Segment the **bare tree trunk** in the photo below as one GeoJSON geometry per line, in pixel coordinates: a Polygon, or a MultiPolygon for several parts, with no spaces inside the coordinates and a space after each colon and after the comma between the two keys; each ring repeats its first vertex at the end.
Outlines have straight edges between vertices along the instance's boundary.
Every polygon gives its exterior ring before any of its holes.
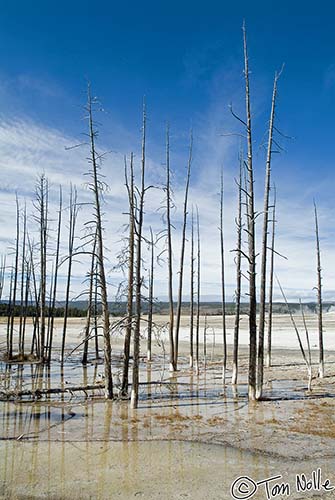
{"type": "Polygon", "coordinates": [[[9,290],[9,297],[7,311],[7,338],[6,336],[7,344],[7,350],[6,355],[8,360],[12,359],[13,345],[13,339],[11,335],[11,330],[12,308],[13,295],[14,281],[14,269],[12,265],[11,272],[9,290]]]}
{"type": "MultiPolygon", "coordinates": [[[[39,317],[40,307],[40,288],[38,291],[37,283],[37,279],[35,269],[34,257],[33,250],[33,245],[28,235],[29,256],[30,260],[31,276],[33,287],[35,303],[35,312],[33,332],[31,346],[31,354],[34,354],[34,350],[38,359],[42,358],[41,357],[41,352],[40,329],[39,317]]],[[[31,291],[31,299],[33,302],[33,295],[31,291]]]]}
{"type": "Polygon", "coordinates": [[[183,216],[182,238],[181,243],[181,252],[180,263],[179,276],[178,297],[176,317],[175,333],[174,342],[174,369],[177,370],[178,358],[179,336],[182,301],[183,282],[184,268],[185,245],[186,235],[187,215],[188,195],[190,179],[191,167],[192,160],[193,138],[192,132],[191,131],[189,153],[186,184],[185,189],[183,216]]]}
{"type": "Polygon", "coordinates": [[[89,281],[88,302],[86,320],[85,330],[84,337],[85,339],[83,353],[82,364],[86,364],[88,357],[88,348],[91,326],[91,321],[93,305],[94,272],[95,266],[96,257],[97,235],[97,231],[94,238],[92,253],[91,265],[89,277],[89,281]]]}
{"type": "Polygon", "coordinates": [[[221,280],[222,302],[222,317],[223,339],[223,354],[222,377],[222,381],[225,386],[226,373],[227,357],[227,350],[226,327],[226,316],[225,293],[225,269],[224,246],[224,204],[223,177],[223,173],[221,170],[221,179],[220,202],[220,244],[221,266],[221,280]]]}
{"type": "Polygon", "coordinates": [[[200,233],[199,212],[197,206],[197,300],[196,323],[196,374],[199,375],[199,340],[200,318],[200,282],[201,284],[200,273],[201,266],[200,255],[201,250],[200,247],[200,233]]]}
{"type": "Polygon", "coordinates": [[[51,315],[52,303],[52,294],[54,278],[54,263],[52,263],[52,267],[50,277],[50,282],[49,297],[47,313],[47,326],[46,347],[46,361],[49,362],[49,353],[50,335],[50,331],[51,319],[52,313],[51,315]]]}
{"type": "Polygon", "coordinates": [[[31,271],[31,267],[29,261],[26,261],[26,266],[25,291],[24,306],[23,315],[22,336],[22,340],[23,350],[24,352],[25,339],[26,327],[27,313],[29,297],[30,289],[31,271]]]}
{"type": "MultiPolygon", "coordinates": [[[[309,376],[310,378],[310,371],[309,360],[307,359],[305,351],[302,342],[300,334],[295,321],[292,313],[289,307],[289,305],[286,296],[280,283],[277,277],[277,282],[283,297],[293,326],[296,334],[299,345],[300,350],[304,361],[307,367],[309,376]]],[[[308,340],[308,346],[310,349],[309,342],[309,337],[308,340]]],[[[304,322],[305,328],[306,330],[306,325],[304,322]]],[[[306,334],[308,338],[308,334],[306,333],[306,334]]]]}
{"type": "MultiPolygon", "coordinates": [[[[6,256],[2,256],[1,258],[0,275],[0,301],[2,298],[2,296],[5,284],[6,264],[6,256]]],[[[6,339],[7,355],[8,353],[8,324],[10,307],[9,307],[11,299],[11,281],[10,284],[9,289],[10,287],[8,302],[7,315],[8,313],[7,322],[6,339]]]]}
{"type": "Polygon", "coordinates": [[[256,270],[255,247],[255,220],[254,197],[253,159],[252,148],[251,106],[250,101],[249,72],[249,66],[245,25],[243,25],[244,59],[245,69],[244,68],[245,80],[246,109],[247,151],[247,156],[248,190],[247,188],[248,200],[247,217],[248,221],[247,228],[248,239],[249,285],[249,378],[249,400],[256,400],[256,375],[257,371],[256,367],[257,353],[257,335],[256,312],[256,270]]]}
{"type": "Polygon", "coordinates": [[[142,237],[144,206],[145,184],[145,159],[146,137],[146,108],[144,102],[143,106],[142,147],[141,174],[141,186],[139,194],[139,207],[137,219],[138,219],[136,230],[137,243],[136,244],[136,253],[135,276],[136,290],[135,294],[136,304],[135,327],[134,329],[133,366],[132,387],[131,394],[131,408],[136,409],[138,406],[139,371],[140,339],[141,309],[141,287],[142,283],[141,270],[141,257],[142,237]]]}
{"type": "Polygon", "coordinates": [[[9,332],[7,346],[7,351],[8,359],[12,359],[13,353],[13,342],[14,322],[17,288],[18,275],[19,261],[19,251],[20,229],[20,223],[19,202],[16,194],[16,237],[15,260],[13,275],[12,297],[11,304],[10,315],[9,332]]]}
{"type": "Polygon", "coordinates": [[[99,358],[99,347],[98,326],[98,312],[99,314],[98,305],[98,265],[96,261],[94,275],[95,273],[94,294],[94,328],[95,350],[95,354],[97,361],[99,358]]]}
{"type": "Polygon", "coordinates": [[[26,249],[26,241],[27,223],[27,219],[26,204],[25,207],[23,217],[23,239],[22,243],[21,264],[21,288],[20,311],[19,336],[19,356],[24,357],[24,334],[23,330],[24,322],[24,318],[25,310],[24,312],[25,290],[25,271],[26,249]]]}
{"type": "Polygon", "coordinates": [[[267,368],[271,366],[272,342],[272,330],[273,308],[273,287],[274,267],[275,245],[275,235],[276,213],[276,190],[274,186],[273,214],[272,227],[271,255],[270,264],[269,289],[269,296],[268,303],[269,301],[268,320],[267,343],[266,364],[267,368]]]}
{"type": "Polygon", "coordinates": [[[48,348],[48,364],[51,360],[53,340],[54,324],[54,315],[56,302],[57,292],[58,275],[59,261],[60,248],[61,234],[62,212],[62,189],[60,185],[59,196],[59,210],[58,217],[57,236],[56,251],[54,269],[54,278],[53,283],[52,298],[50,316],[51,314],[50,323],[49,343],[48,348]]]}
{"type": "Polygon", "coordinates": [[[191,245],[190,268],[190,368],[193,368],[193,347],[194,341],[193,337],[194,329],[194,223],[193,210],[192,208],[191,229],[191,245]]]}
{"type": "Polygon", "coordinates": [[[129,245],[128,268],[128,282],[127,305],[127,319],[126,332],[124,346],[124,351],[123,372],[121,388],[121,394],[125,396],[128,392],[129,365],[131,337],[133,321],[133,310],[134,288],[134,267],[135,245],[135,205],[134,184],[133,161],[133,153],[131,153],[130,162],[130,183],[129,185],[127,174],[127,168],[125,164],[125,170],[126,184],[128,193],[129,205],[129,245]]]}
{"type": "Polygon", "coordinates": [[[261,399],[262,395],[264,371],[264,343],[265,321],[266,293],[266,276],[267,254],[267,241],[268,233],[269,211],[270,179],[271,181],[271,165],[272,153],[273,135],[275,115],[276,98],[277,92],[277,84],[279,75],[276,72],[274,81],[269,127],[266,166],[265,183],[264,198],[263,221],[262,247],[261,260],[260,294],[259,328],[257,366],[257,388],[256,395],[257,399],[261,399]]]}
{"type": "Polygon", "coordinates": [[[214,361],[215,352],[216,340],[216,335],[215,328],[212,328],[212,337],[213,335],[212,342],[212,347],[211,360],[214,361]]]}
{"type": "Polygon", "coordinates": [[[207,315],[205,315],[204,328],[204,343],[203,347],[204,357],[204,366],[206,370],[207,362],[207,315]]]}
{"type": "Polygon", "coordinates": [[[2,298],[2,296],[5,284],[6,263],[6,256],[5,256],[1,258],[0,277],[0,301],[2,298]]]}
{"type": "Polygon", "coordinates": [[[236,299],[236,303],[234,327],[233,354],[233,361],[232,382],[233,386],[237,384],[238,372],[238,359],[239,337],[240,310],[241,298],[241,279],[242,275],[241,270],[241,259],[242,237],[242,181],[243,161],[243,157],[241,152],[240,161],[238,190],[238,213],[236,222],[237,228],[237,242],[236,265],[236,291],[235,295],[236,299]]]}
{"type": "Polygon", "coordinates": [[[36,207],[38,214],[36,218],[39,225],[39,240],[40,249],[39,247],[40,259],[40,292],[39,305],[40,309],[39,320],[40,326],[39,330],[40,340],[40,358],[43,363],[46,359],[46,292],[47,270],[47,248],[48,226],[48,193],[49,189],[48,185],[48,181],[44,173],[40,175],[38,183],[36,187],[36,207]]]}
{"type": "Polygon", "coordinates": [[[151,259],[149,275],[149,284],[148,319],[147,355],[147,361],[152,362],[152,337],[153,315],[153,301],[154,279],[154,239],[152,229],[150,226],[151,241],[150,239],[151,253],[151,259]]]}
{"type": "Polygon", "coordinates": [[[308,371],[309,375],[308,380],[308,392],[312,390],[311,384],[312,386],[312,366],[311,349],[310,344],[309,333],[308,331],[305,317],[302,304],[300,299],[299,298],[301,312],[304,326],[305,330],[307,347],[308,353],[308,371]]]}
{"type": "Polygon", "coordinates": [[[168,285],[169,307],[169,336],[170,356],[169,371],[175,371],[174,356],[174,314],[173,291],[173,263],[171,224],[171,198],[170,175],[170,150],[169,127],[167,124],[166,137],[166,212],[167,232],[168,254],[168,285]]]}
{"type": "Polygon", "coordinates": [[[75,233],[76,223],[78,211],[77,198],[77,193],[76,189],[71,185],[70,195],[69,216],[69,225],[68,248],[68,254],[67,258],[68,262],[67,276],[66,289],[64,311],[64,317],[62,337],[62,341],[60,361],[62,364],[64,360],[65,346],[67,325],[70,293],[71,281],[73,258],[74,249],[75,233]]]}
{"type": "Polygon", "coordinates": [[[97,272],[102,306],[104,349],[104,364],[105,386],[105,399],[113,399],[113,385],[111,365],[111,353],[110,330],[110,325],[108,304],[107,291],[107,284],[105,275],[104,258],[103,231],[101,209],[101,193],[103,188],[99,176],[98,172],[97,155],[95,145],[95,140],[98,132],[94,129],[92,105],[95,101],[91,94],[90,84],[88,84],[88,95],[87,108],[89,124],[90,152],[90,161],[92,168],[90,172],[92,180],[90,186],[94,194],[94,204],[95,210],[94,215],[96,224],[95,229],[97,236],[97,272]]]}
{"type": "Polygon", "coordinates": [[[318,220],[317,207],[314,201],[315,226],[316,242],[317,266],[317,288],[318,310],[318,321],[319,343],[319,367],[318,374],[320,378],[324,378],[324,358],[323,335],[323,330],[322,307],[322,279],[321,272],[322,270],[321,265],[320,248],[319,235],[318,220]]]}

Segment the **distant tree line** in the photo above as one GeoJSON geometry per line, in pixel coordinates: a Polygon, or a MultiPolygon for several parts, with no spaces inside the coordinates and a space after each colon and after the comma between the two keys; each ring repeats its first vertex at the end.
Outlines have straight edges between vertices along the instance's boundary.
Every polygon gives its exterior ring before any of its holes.
{"type": "MultiPolygon", "coordinates": [[[[68,317],[86,317],[87,311],[78,307],[69,307],[68,312],[68,317]]],[[[36,305],[29,305],[26,309],[26,317],[35,317],[38,311],[36,305]]],[[[53,316],[57,318],[64,318],[64,307],[55,307],[53,311],[53,316]]],[[[0,317],[8,317],[8,304],[2,303],[0,306],[0,317]]],[[[21,308],[20,305],[16,305],[13,309],[14,317],[20,317],[21,308]]],[[[48,312],[46,309],[46,314],[48,317],[48,312]]]]}
{"type": "MultiPolygon", "coordinates": [[[[143,302],[141,308],[143,314],[148,314],[152,306],[152,313],[158,315],[164,315],[169,313],[169,303],[161,301],[154,301],[152,305],[148,302],[143,302]]],[[[200,304],[200,314],[211,316],[221,315],[221,302],[204,302],[200,304]]],[[[87,303],[84,301],[79,301],[68,307],[68,317],[86,317],[87,313],[87,303]]],[[[115,317],[126,314],[127,302],[114,302],[108,304],[110,314],[115,317]]],[[[272,304],[273,312],[277,314],[288,314],[287,304],[278,302],[272,304]]],[[[311,302],[303,304],[305,312],[313,314],[317,313],[318,307],[316,303],[311,302]]],[[[235,314],[235,302],[226,302],[226,315],[231,316],[235,314]]],[[[8,304],[4,302],[0,304],[0,317],[8,317],[8,304]]],[[[183,301],[181,308],[181,315],[188,315],[191,302],[183,301]]],[[[60,306],[54,308],[54,317],[64,317],[65,306],[60,306]]],[[[28,305],[26,312],[27,317],[32,317],[36,316],[36,305],[28,305]]],[[[300,304],[293,302],[288,304],[291,312],[296,313],[300,311],[300,304]]],[[[242,302],[240,306],[240,314],[247,314],[248,310],[248,302],[242,302]]],[[[335,303],[323,303],[322,308],[324,312],[329,312],[331,307],[335,307],[335,303]]],[[[20,317],[20,305],[16,305],[14,309],[14,316],[20,317]]],[[[98,314],[101,314],[101,305],[98,305],[98,314]]],[[[259,310],[259,304],[257,304],[257,313],[259,310]]]]}

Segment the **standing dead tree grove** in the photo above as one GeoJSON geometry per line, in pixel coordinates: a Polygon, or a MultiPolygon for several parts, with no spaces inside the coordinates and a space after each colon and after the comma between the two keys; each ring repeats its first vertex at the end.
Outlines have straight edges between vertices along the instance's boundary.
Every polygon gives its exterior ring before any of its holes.
{"type": "MultiPolygon", "coordinates": [[[[33,220],[35,233],[30,232],[29,214],[21,209],[16,196],[16,228],[13,262],[7,279],[5,259],[0,262],[0,299],[3,291],[5,277],[8,290],[6,362],[28,361],[26,328],[29,307],[32,316],[30,360],[42,365],[52,362],[56,313],[61,314],[56,305],[60,295],[59,288],[64,288],[64,311],[60,339],[61,346],[60,363],[65,364],[66,335],[71,306],[70,299],[75,255],[88,255],[86,273],[88,284],[84,293],[88,295],[82,357],[82,364],[87,365],[89,344],[94,332],[96,358],[99,357],[98,337],[103,338],[104,384],[104,397],[110,401],[114,396],[111,337],[112,332],[124,333],[122,353],[120,357],[122,377],[119,395],[124,399],[130,399],[131,409],[137,409],[139,402],[140,370],[141,366],[140,347],[143,323],[147,320],[147,335],[146,356],[148,373],[151,368],[154,333],[163,342],[162,335],[166,330],[169,341],[169,370],[175,379],[181,357],[179,351],[183,330],[181,322],[186,264],[190,273],[189,344],[189,366],[199,377],[200,369],[215,365],[208,359],[210,327],[206,314],[204,319],[203,364],[199,357],[200,335],[201,290],[205,294],[205,284],[201,280],[201,249],[206,255],[206,248],[201,248],[199,209],[192,213],[190,228],[190,260],[188,265],[187,242],[191,177],[193,166],[193,130],[188,147],[185,184],[181,187],[180,238],[178,269],[174,269],[173,252],[173,199],[170,162],[170,130],[167,124],[165,142],[164,231],[154,233],[152,227],[145,227],[148,218],[145,213],[147,166],[147,121],[146,104],[143,100],[141,150],[138,162],[139,171],[134,174],[134,153],[130,154],[130,165],[125,156],[125,182],[128,198],[126,251],[121,252],[127,276],[122,283],[124,317],[111,325],[108,295],[104,218],[104,195],[107,185],[101,170],[104,156],[97,149],[98,131],[94,116],[97,102],[88,83],[85,109],[88,126],[87,139],[89,151],[88,186],[92,199],[90,205],[91,217],[85,224],[85,243],[75,249],[77,223],[79,208],[76,189],[71,184],[69,206],[64,208],[62,187],[60,187],[57,219],[51,219],[52,196],[49,201],[49,183],[45,173],[39,175],[35,187],[33,220]],[[167,252],[167,281],[169,320],[158,333],[153,319],[159,269],[155,264],[163,252],[167,252]],[[148,313],[145,318],[143,305],[144,273],[149,267],[148,298],[148,313]],[[64,213],[68,213],[68,227],[66,255],[62,256],[63,238],[64,213]],[[161,252],[155,252],[163,233],[166,241],[161,252]],[[54,227],[56,232],[55,243],[51,241],[50,234],[54,227]],[[60,275],[61,265],[66,266],[65,277],[60,275]],[[150,239],[144,236],[150,229],[150,239]]],[[[239,377],[239,349],[243,278],[247,279],[249,352],[248,375],[248,396],[250,401],[263,400],[264,366],[271,367],[274,266],[275,251],[276,207],[276,190],[271,188],[273,155],[276,143],[276,106],[278,81],[282,72],[275,73],[267,136],[264,192],[260,246],[259,289],[256,277],[256,219],[261,214],[256,211],[253,120],[250,83],[250,71],[246,27],[242,24],[245,110],[243,120],[231,109],[232,115],[242,124],[246,143],[246,158],[240,153],[237,200],[235,264],[234,272],[236,279],[232,359],[232,386],[236,385],[239,377]],[[257,324],[257,292],[259,292],[259,320],[257,324]],[[246,245],[242,236],[246,233],[246,245]]],[[[220,239],[217,243],[217,261],[220,267],[220,307],[222,330],[222,379],[225,386],[227,378],[227,317],[229,309],[226,303],[228,268],[225,249],[229,233],[225,225],[229,215],[225,210],[226,183],[221,170],[220,197],[215,213],[220,239]]],[[[319,345],[319,377],[324,377],[324,363],[321,255],[317,206],[314,201],[315,236],[316,240],[317,302],[319,345]]],[[[308,356],[283,289],[278,281],[308,372],[310,390],[312,381],[312,368],[309,335],[302,305],[301,310],[306,336],[308,356]]],[[[213,328],[212,361],[215,359],[215,333],[213,328]]],[[[165,370],[165,347],[163,346],[163,374],[165,370]]]]}

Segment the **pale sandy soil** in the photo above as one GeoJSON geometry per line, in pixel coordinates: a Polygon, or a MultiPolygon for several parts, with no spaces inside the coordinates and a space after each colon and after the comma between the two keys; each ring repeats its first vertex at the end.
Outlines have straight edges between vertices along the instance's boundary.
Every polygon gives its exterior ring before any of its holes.
{"type": "MultiPolygon", "coordinates": [[[[165,499],[184,498],[225,500],[231,498],[230,487],[236,476],[248,476],[256,481],[277,475],[290,484],[290,496],[277,494],[274,498],[335,498],[334,492],[314,491],[296,492],[294,475],[304,472],[309,475],[318,467],[322,468],[323,479],[328,478],[335,484],[335,351],[331,351],[333,337],[335,345],[335,314],[326,316],[326,377],[322,380],[314,379],[311,394],[306,389],[306,370],[287,316],[276,316],[274,334],[282,348],[274,348],[273,367],[265,370],[265,396],[268,400],[253,405],[247,402],[247,374],[248,352],[243,343],[240,352],[240,380],[236,392],[230,387],[231,366],[228,362],[227,388],[222,387],[221,372],[220,318],[207,318],[217,332],[214,347],[208,337],[206,370],[203,358],[203,344],[201,348],[202,365],[199,378],[188,367],[188,344],[182,341],[180,369],[176,376],[171,377],[161,347],[156,346],[153,364],[142,363],[140,404],[137,410],[131,412],[127,402],[106,402],[100,399],[100,390],[89,394],[89,400],[81,393],[67,394],[35,402],[0,402],[1,435],[0,450],[0,494],[5,498],[132,498],[165,499]],[[151,380],[165,384],[144,385],[151,380]]],[[[2,365],[0,373],[0,388],[55,387],[95,383],[101,380],[102,366],[93,362],[86,368],[81,367],[77,351],[68,360],[62,372],[57,362],[42,376],[37,367],[12,365],[10,372],[2,365]]],[[[71,319],[68,340],[68,351],[79,342],[80,321],[71,319]]],[[[114,379],[120,369],[121,335],[114,335],[114,379]]],[[[316,343],[315,317],[308,317],[313,343],[316,343]]],[[[267,498],[264,486],[260,486],[253,498],[267,498]]],[[[317,351],[313,350],[314,374],[317,370],[317,351]]],[[[240,337],[247,339],[244,327],[240,337]]],[[[187,321],[184,317],[182,325],[187,330],[187,321]]],[[[157,318],[163,324],[166,318],[157,318]]]]}

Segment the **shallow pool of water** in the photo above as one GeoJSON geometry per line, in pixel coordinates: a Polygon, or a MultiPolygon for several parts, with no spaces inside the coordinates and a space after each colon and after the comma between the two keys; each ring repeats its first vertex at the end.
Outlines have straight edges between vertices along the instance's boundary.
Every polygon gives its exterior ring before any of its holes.
{"type": "MultiPolygon", "coordinates": [[[[231,494],[231,486],[238,476],[248,476],[249,480],[243,490],[236,482],[233,494],[238,498],[248,498],[244,492],[247,487],[250,494],[255,488],[254,499],[267,499],[265,486],[260,484],[255,487],[256,482],[276,476],[282,477],[267,483],[270,489],[283,482],[290,486],[290,499],[313,498],[315,494],[324,499],[334,498],[333,492],[328,493],[314,490],[304,494],[296,491],[296,474],[305,473],[308,479],[316,467],[321,467],[322,481],[328,478],[335,484],[334,463],[306,461],[301,463],[294,461],[285,461],[239,450],[234,448],[196,443],[172,442],[56,442],[50,441],[22,442],[5,441],[0,444],[0,491],[3,498],[52,498],[77,499],[95,498],[100,499],[129,498],[162,499],[170,500],[185,498],[197,500],[209,500],[234,498],[231,494]]],[[[272,498],[287,498],[287,496],[278,495],[272,498]]]]}

